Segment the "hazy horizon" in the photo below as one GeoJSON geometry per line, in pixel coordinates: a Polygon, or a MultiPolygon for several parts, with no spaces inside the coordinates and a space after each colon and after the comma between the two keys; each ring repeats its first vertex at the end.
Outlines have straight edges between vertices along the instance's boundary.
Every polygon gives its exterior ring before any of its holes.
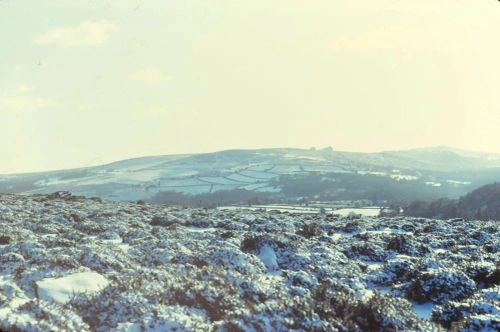
{"type": "Polygon", "coordinates": [[[500,29],[500,4],[496,1],[461,0],[381,1],[220,1],[212,4],[199,0],[171,1],[63,1],[46,3],[20,0],[0,2],[0,40],[3,46],[0,72],[0,174],[8,174],[84,167],[144,156],[214,152],[227,149],[332,147],[336,151],[372,152],[442,146],[499,154],[500,102],[500,45],[497,40],[500,29]]]}

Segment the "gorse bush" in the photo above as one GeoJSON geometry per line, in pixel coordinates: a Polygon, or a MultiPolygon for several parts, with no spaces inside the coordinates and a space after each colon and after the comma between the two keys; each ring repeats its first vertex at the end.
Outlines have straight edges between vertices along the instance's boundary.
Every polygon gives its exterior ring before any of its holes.
{"type": "MultiPolygon", "coordinates": [[[[37,326],[44,330],[81,331],[137,330],[168,331],[438,331],[440,326],[470,328],[494,326],[494,320],[486,321],[486,315],[494,315],[498,302],[498,223],[490,221],[449,221],[406,218],[364,218],[357,220],[321,215],[305,215],[260,211],[222,211],[217,209],[169,207],[131,202],[111,202],[91,200],[46,199],[42,196],[0,196],[0,227],[10,242],[0,246],[0,330],[38,331],[37,326]],[[67,281],[58,284],[58,279],[89,273],[106,281],[104,288],[82,289],[63,302],[51,302],[50,291],[43,286],[45,280],[54,278],[55,285],[62,288],[67,281]],[[435,302],[434,323],[418,317],[409,302],[435,302]],[[454,307],[451,302],[466,304],[454,307]]],[[[92,279],[81,283],[93,284],[92,279]]]]}

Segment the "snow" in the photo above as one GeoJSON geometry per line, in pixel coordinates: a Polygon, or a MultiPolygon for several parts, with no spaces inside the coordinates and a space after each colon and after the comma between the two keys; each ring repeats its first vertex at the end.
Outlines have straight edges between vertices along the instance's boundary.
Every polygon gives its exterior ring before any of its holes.
{"type": "Polygon", "coordinates": [[[333,211],[333,213],[339,215],[343,216],[347,216],[350,214],[359,214],[363,216],[371,217],[375,217],[379,215],[380,213],[380,209],[381,208],[378,207],[374,208],[346,208],[340,209],[333,211]]]}
{"type": "Polygon", "coordinates": [[[387,176],[387,174],[386,172],[372,171],[368,171],[360,170],[356,172],[361,175],[368,175],[383,176],[387,176]]]}
{"type": "MultiPolygon", "coordinates": [[[[0,306],[0,322],[8,318],[12,311],[30,301],[30,299],[24,295],[17,285],[13,284],[13,282],[7,278],[0,277],[0,293],[4,292],[13,298],[7,303],[2,303],[2,306],[0,306]]],[[[1,329],[1,323],[0,325],[0,331],[1,329]]]]}
{"type": "Polygon", "coordinates": [[[368,270],[371,271],[378,270],[384,267],[384,263],[380,262],[376,262],[364,261],[364,263],[368,266],[368,270]]]}
{"type": "Polygon", "coordinates": [[[410,232],[406,232],[401,230],[389,228],[382,228],[384,229],[372,230],[368,230],[367,233],[374,234],[413,234],[410,232]]]}
{"type": "Polygon", "coordinates": [[[220,210],[247,210],[254,211],[256,210],[275,211],[292,213],[307,214],[318,214],[321,209],[314,207],[310,207],[279,204],[273,205],[264,205],[242,206],[227,206],[219,207],[220,210]]]}
{"type": "MultiPolygon", "coordinates": [[[[347,307],[380,296],[373,305],[383,323],[390,321],[396,330],[440,331],[438,322],[416,320],[415,314],[428,319],[434,304],[436,317],[451,317],[444,308],[454,302],[466,319],[474,319],[473,326],[494,327],[492,320],[499,315],[499,288],[495,284],[499,223],[491,221],[459,221],[363,216],[355,220],[330,215],[334,206],[319,201],[307,206],[268,205],[260,210],[185,208],[144,203],[100,201],[83,198],[50,198],[44,195],[18,195],[0,194],[0,229],[9,237],[8,244],[0,247],[0,330],[32,331],[28,324],[36,324],[40,330],[123,331],[161,331],[176,327],[178,331],[233,330],[291,330],[306,331],[335,326],[348,326],[361,331],[357,323],[334,314],[322,318],[318,310],[339,296],[347,307]],[[318,301],[318,290],[325,291],[326,298],[318,301]],[[327,208],[327,214],[313,213],[321,207],[327,208]],[[68,301],[72,294],[88,293],[68,301]],[[267,210],[287,210],[295,213],[271,212],[267,210]],[[79,214],[79,222],[72,219],[71,214],[79,214]]],[[[381,325],[378,330],[387,330],[390,325],[381,325]]]]}
{"type": "Polygon", "coordinates": [[[472,183],[469,181],[465,181],[451,180],[447,180],[446,182],[453,185],[468,185],[472,183]]]}
{"type": "Polygon", "coordinates": [[[309,214],[320,214],[321,207],[325,208],[325,213],[333,213],[337,215],[344,216],[348,216],[351,214],[358,214],[364,216],[371,217],[375,217],[379,215],[381,207],[352,208],[335,209],[332,207],[324,206],[316,206],[312,205],[306,206],[302,205],[282,204],[272,204],[270,205],[263,205],[241,206],[223,206],[218,208],[221,210],[248,210],[253,211],[257,210],[274,211],[286,212],[290,213],[309,214]]]}
{"type": "Polygon", "coordinates": [[[472,326],[467,329],[462,329],[465,331],[470,331],[493,332],[498,332],[500,329],[500,319],[499,315],[491,314],[477,314],[469,317],[469,321],[468,324],[472,326]]]}
{"type": "Polygon", "coordinates": [[[390,175],[390,177],[398,181],[404,180],[409,181],[414,181],[418,179],[418,177],[417,176],[409,175],[395,174],[390,175]]]}
{"type": "Polygon", "coordinates": [[[482,293],[485,298],[488,298],[498,300],[500,301],[500,286],[498,286],[495,288],[484,289],[483,288],[482,293]]]}
{"type": "Polygon", "coordinates": [[[200,227],[196,227],[190,226],[192,227],[187,227],[188,230],[192,232],[201,233],[213,232],[217,230],[216,228],[212,227],[204,228],[200,227]]]}
{"type": "MultiPolygon", "coordinates": [[[[454,179],[454,171],[469,168],[498,166],[500,158],[490,159],[484,155],[478,155],[473,165],[469,165],[469,157],[464,156],[463,163],[450,163],[446,160],[434,161],[433,152],[412,151],[375,154],[356,154],[333,151],[327,154],[323,151],[314,151],[291,149],[228,151],[195,155],[179,155],[148,157],[125,160],[106,165],[95,166],[81,169],[41,173],[33,176],[34,188],[26,191],[19,185],[24,182],[19,175],[6,176],[0,174],[0,182],[5,190],[14,190],[26,193],[48,193],[62,189],[85,195],[116,199],[145,199],[159,191],[175,191],[190,194],[207,193],[211,191],[210,183],[230,185],[233,179],[236,185],[263,182],[260,191],[279,192],[279,189],[272,189],[272,180],[282,175],[310,175],[314,173],[332,174],[349,173],[388,177],[400,181],[421,180],[429,186],[438,188],[441,183],[459,187],[471,184],[470,178],[454,179]],[[436,178],[435,170],[449,171],[445,178],[436,178]]],[[[249,190],[257,190],[256,187],[245,187],[249,190]]],[[[234,187],[216,187],[222,190],[234,187]]]]}
{"type": "Polygon", "coordinates": [[[276,256],[274,249],[268,245],[264,245],[260,250],[260,252],[258,256],[267,268],[269,271],[273,271],[277,269],[278,269],[277,257],[276,256]]]}
{"type": "Polygon", "coordinates": [[[280,164],[282,165],[277,165],[271,170],[274,172],[282,174],[291,174],[296,173],[301,171],[301,169],[299,165],[292,164],[286,165],[280,164]]]}
{"type": "Polygon", "coordinates": [[[321,157],[314,157],[310,156],[298,155],[287,154],[283,156],[285,157],[283,158],[291,159],[302,160],[313,161],[317,161],[321,162],[325,161],[325,159],[321,157]]]}
{"type": "Polygon", "coordinates": [[[61,303],[67,302],[75,293],[88,292],[95,292],[107,286],[108,282],[103,276],[95,272],[81,272],[58,278],[49,278],[37,282],[38,292],[40,297],[46,300],[52,300],[61,303]]]}
{"type": "Polygon", "coordinates": [[[249,170],[247,170],[239,172],[239,175],[242,175],[248,177],[254,178],[258,180],[269,180],[278,177],[278,174],[270,173],[266,172],[249,170]]]}
{"type": "Polygon", "coordinates": [[[92,236],[87,238],[90,240],[94,240],[99,241],[106,244],[109,244],[118,248],[124,252],[127,253],[130,248],[131,248],[130,244],[124,243],[123,244],[123,239],[118,237],[119,238],[101,240],[96,236],[92,236]]]}
{"type": "Polygon", "coordinates": [[[332,165],[324,165],[310,166],[308,165],[303,167],[304,171],[309,172],[333,173],[340,173],[344,174],[351,173],[350,171],[345,170],[340,167],[332,165]]]}
{"type": "Polygon", "coordinates": [[[330,237],[334,240],[338,240],[344,237],[351,237],[352,235],[352,234],[344,232],[337,232],[333,234],[330,237]]]}
{"type": "Polygon", "coordinates": [[[412,303],[412,307],[415,312],[420,318],[425,319],[430,319],[432,311],[435,305],[433,302],[427,302],[422,304],[412,303]]]}
{"type": "Polygon", "coordinates": [[[117,327],[114,330],[114,332],[140,332],[144,331],[141,329],[141,324],[137,323],[133,323],[127,322],[125,323],[119,323],[117,327]]]}

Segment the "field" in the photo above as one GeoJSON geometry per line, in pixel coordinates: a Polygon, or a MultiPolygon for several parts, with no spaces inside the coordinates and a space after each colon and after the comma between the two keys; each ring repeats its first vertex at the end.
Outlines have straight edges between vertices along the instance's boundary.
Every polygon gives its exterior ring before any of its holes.
{"type": "Polygon", "coordinates": [[[338,216],[275,210],[209,209],[170,207],[134,202],[116,202],[65,195],[22,195],[0,194],[0,330],[19,331],[308,331],[435,331],[451,329],[458,331],[497,331],[500,327],[500,242],[498,222],[424,219],[338,216]]]}
{"type": "MultiPolygon", "coordinates": [[[[174,192],[195,195],[214,193],[218,191],[245,190],[251,191],[258,196],[274,194],[274,202],[289,201],[298,197],[307,197],[311,199],[336,200],[370,199],[375,201],[430,199],[442,197],[456,197],[500,178],[500,155],[483,154],[444,148],[373,153],[355,153],[325,149],[283,149],[229,150],[203,154],[152,156],[119,161],[109,164],[84,168],[26,174],[0,175],[0,192],[31,194],[47,194],[60,190],[70,191],[78,195],[95,196],[110,200],[147,200],[162,192],[174,192]]],[[[233,204],[223,200],[220,204],[233,204]]]]}
{"type": "Polygon", "coordinates": [[[348,216],[351,214],[373,217],[380,215],[381,207],[347,208],[338,208],[334,203],[330,204],[326,203],[323,204],[308,204],[308,206],[292,204],[281,204],[259,205],[246,206],[242,205],[223,206],[218,208],[221,210],[240,210],[242,211],[247,210],[251,211],[260,210],[272,212],[283,212],[303,214],[318,214],[324,211],[324,213],[333,214],[341,216],[348,216]]]}

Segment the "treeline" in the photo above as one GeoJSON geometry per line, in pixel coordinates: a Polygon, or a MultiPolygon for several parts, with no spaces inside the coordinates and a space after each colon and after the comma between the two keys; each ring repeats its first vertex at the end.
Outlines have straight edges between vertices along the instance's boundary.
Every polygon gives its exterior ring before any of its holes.
{"type": "Polygon", "coordinates": [[[367,175],[363,175],[352,173],[329,173],[325,174],[319,173],[314,173],[306,175],[282,175],[272,181],[270,185],[281,188],[283,195],[287,197],[302,197],[313,200],[331,201],[346,200],[358,200],[367,199],[372,201],[376,204],[386,204],[383,202],[404,202],[405,205],[415,200],[430,200],[442,197],[451,196],[458,197],[459,194],[455,195],[456,188],[444,185],[440,187],[433,187],[428,185],[423,181],[401,181],[385,176],[367,175]]]}
{"type": "MultiPolygon", "coordinates": [[[[160,192],[148,200],[156,203],[174,205],[197,206],[212,206],[236,204],[245,204],[254,205],[274,203],[292,203],[312,201],[347,201],[370,200],[373,204],[386,206],[388,202],[398,202],[394,204],[403,207],[415,200],[430,200],[445,196],[451,196],[451,192],[456,188],[441,187],[437,188],[429,186],[421,181],[398,181],[389,177],[370,175],[362,175],[351,173],[344,174],[334,173],[325,174],[318,173],[290,175],[282,175],[270,181],[269,185],[280,189],[280,193],[260,192],[238,189],[199,194],[186,194],[173,191],[160,192]]],[[[399,209],[395,208],[393,210],[399,213],[399,209]]]]}
{"type": "Polygon", "coordinates": [[[440,199],[432,201],[415,201],[408,205],[404,210],[404,214],[410,216],[441,219],[459,218],[479,220],[500,220],[500,183],[495,183],[481,187],[458,199],[440,199]]]}
{"type": "Polygon", "coordinates": [[[210,207],[215,206],[237,204],[241,204],[256,205],[274,203],[276,200],[271,193],[259,192],[251,191],[243,189],[235,189],[233,190],[219,191],[211,193],[198,194],[194,195],[171,191],[160,192],[147,201],[154,203],[171,205],[194,206],[210,207]]]}

